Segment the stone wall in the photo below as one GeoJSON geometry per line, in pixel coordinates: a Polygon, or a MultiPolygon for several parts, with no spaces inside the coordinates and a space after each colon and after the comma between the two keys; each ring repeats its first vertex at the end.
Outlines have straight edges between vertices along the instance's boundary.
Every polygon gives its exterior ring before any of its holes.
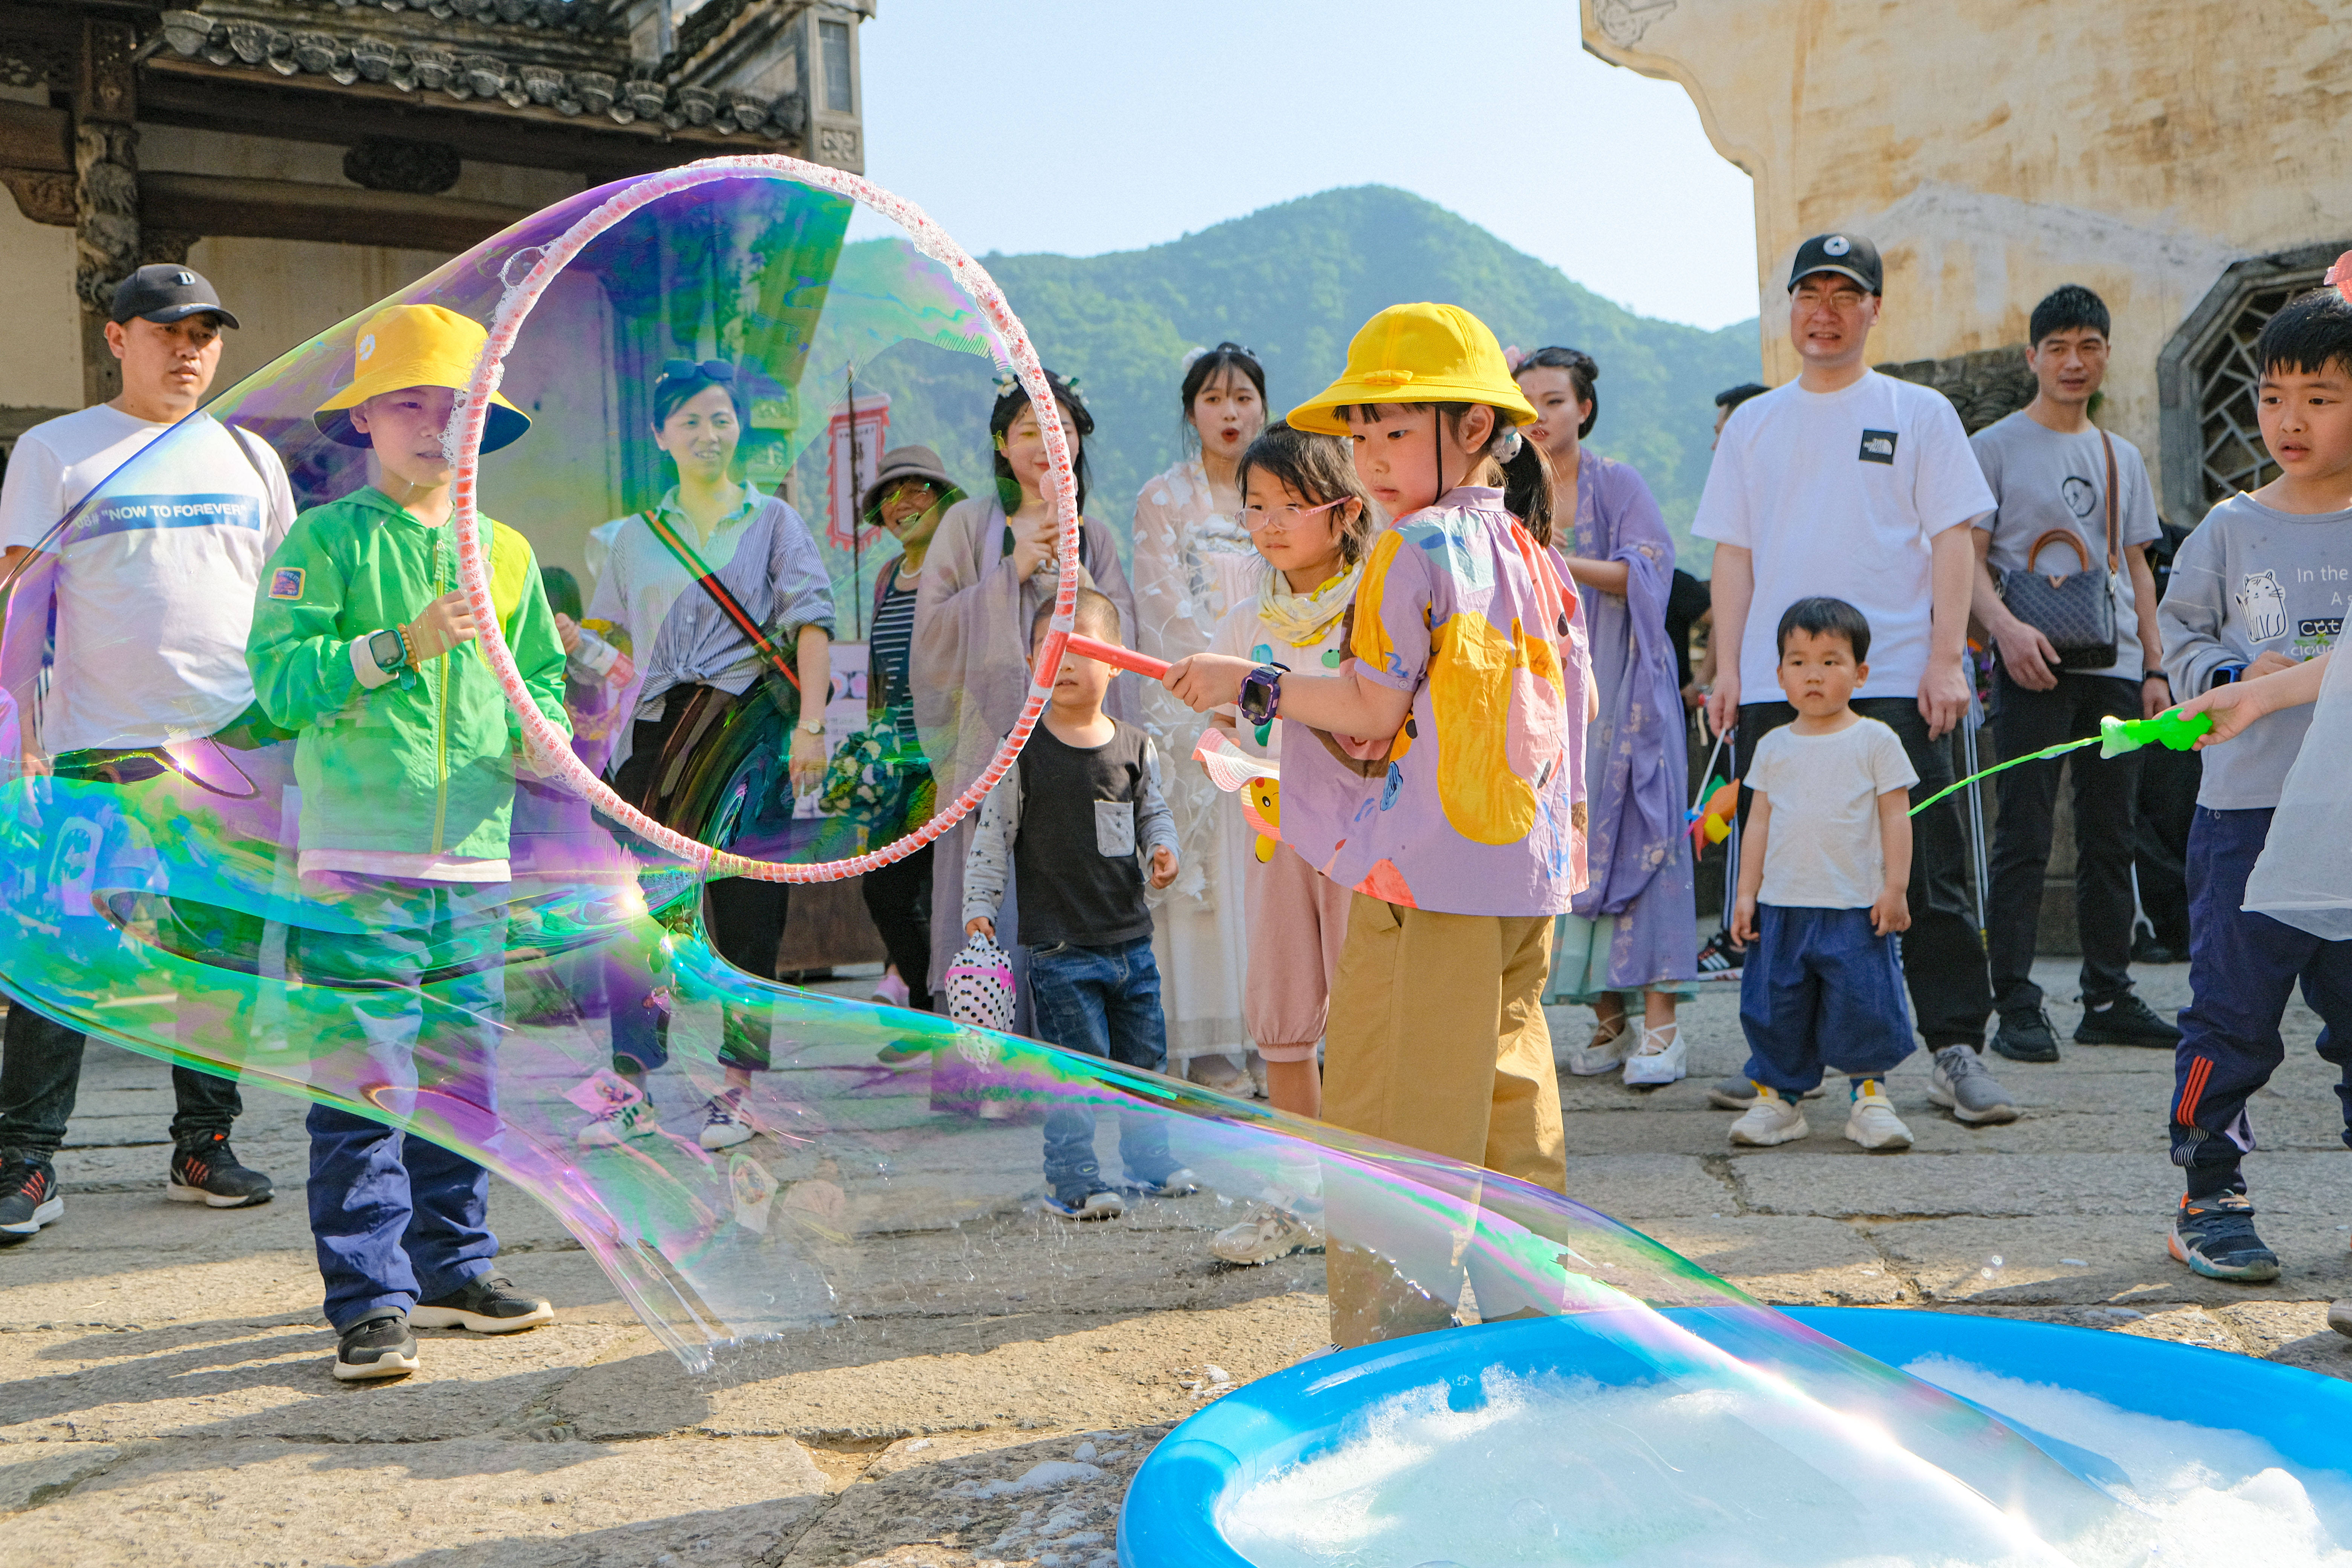
{"type": "Polygon", "coordinates": [[[2052,288],[2071,280],[2096,289],[2116,313],[2116,352],[2104,421],[2160,464],[2191,457],[2160,451],[2157,360],[2173,335],[2234,261],[2339,240],[2352,199],[2351,11],[2315,0],[2144,0],[2123,10],[2082,0],[2028,0],[2006,5],[1890,5],[1883,0],[1584,0],[1586,46],[1605,59],[1685,85],[1716,148],[1754,178],[1766,379],[1777,384],[1797,372],[1784,331],[1786,268],[1803,237],[1839,227],[1871,236],[1888,263],[1886,313],[1871,344],[1876,360],[1943,360],[2024,342],[2031,307],[2052,288]]]}

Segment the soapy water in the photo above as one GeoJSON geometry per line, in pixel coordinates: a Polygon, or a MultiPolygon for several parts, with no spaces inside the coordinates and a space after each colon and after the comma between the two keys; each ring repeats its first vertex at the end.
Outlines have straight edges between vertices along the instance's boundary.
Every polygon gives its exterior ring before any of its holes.
{"type": "Polygon", "coordinates": [[[1587,1377],[1489,1373],[1473,1409],[1442,1385],[1394,1395],[1359,1414],[1337,1447],[1258,1481],[1220,1509],[1220,1531],[1257,1568],[1501,1568],[1507,1564],[1639,1564],[1643,1568],[1804,1568],[1850,1564],[1959,1565],[2247,1562],[2271,1568],[2342,1568],[2352,1562],[2352,1478],[2294,1467],[2257,1437],[2129,1412],[2074,1390],[2033,1384],[1943,1357],[1927,1357],[1905,1370],[2022,1423],[2042,1437],[2113,1461],[2103,1485],[2124,1509],[2059,1549],[2027,1536],[1983,1499],[1957,1489],[1924,1487],[1889,1465],[1884,1446],[1793,1423],[1778,1401],[1729,1377],[1711,1385],[1605,1386],[1587,1377]]]}
{"type": "MultiPolygon", "coordinates": [[[[795,797],[783,770],[784,737],[803,700],[763,682],[720,717],[656,823],[624,805],[597,777],[641,713],[639,689],[571,670],[569,743],[550,726],[559,694],[525,678],[518,582],[480,519],[495,518],[593,586],[617,544],[601,526],[655,503],[674,479],[651,440],[652,382],[668,357],[730,361],[746,419],[736,472],[764,492],[788,489],[829,577],[840,652],[824,710],[834,752],[869,729],[861,635],[876,574],[897,553],[853,504],[881,446],[929,444],[975,495],[992,493],[985,424],[1002,368],[1041,388],[1037,357],[992,282],[917,211],[853,177],[779,158],[723,160],[587,192],[476,247],[384,303],[436,304],[490,329],[449,433],[460,504],[434,569],[488,625],[445,669],[479,661],[512,707],[511,879],[422,897],[362,874],[307,875],[299,857],[351,825],[314,819],[361,783],[362,825],[462,795],[439,779],[339,777],[312,748],[328,730],[364,731],[374,710],[355,691],[298,741],[250,714],[219,659],[244,647],[247,593],[303,595],[291,578],[226,593],[193,567],[130,611],[102,592],[152,552],[214,546],[257,576],[272,525],[219,521],[265,465],[222,433],[241,430],[286,468],[298,508],[351,496],[376,477],[372,452],[331,439],[312,412],[351,380],[375,310],[322,331],[155,441],[71,513],[14,582],[0,675],[33,772],[0,785],[0,973],[16,1001],[112,1043],[368,1117],[466,1153],[544,1203],[685,1365],[782,1372],[937,1352],[943,1319],[1163,1300],[1171,1279],[1231,1301],[1317,1287],[1312,1261],[1234,1276],[1210,1264],[1206,1241],[1249,1201],[1328,1214],[1333,1259],[1376,1281],[1375,1335],[1517,1316],[1580,1314],[1652,1380],[1652,1401],[1757,1399],[1948,1511],[1998,1497],[2010,1530],[2069,1540],[2100,1529],[2115,1505],[2021,1437],[1963,1402],[1798,1327],[1649,1239],[1559,1194],[1034,1041],[754,978],[719,954],[705,919],[729,879],[831,882],[931,842],[960,855],[962,820],[1025,738],[1045,692],[978,694],[919,739],[940,774],[936,814],[908,809],[870,772],[842,800],[795,797]],[[1131,1181],[1126,1217],[1079,1228],[1043,1215],[1042,1128],[1095,1124],[1105,1175],[1131,1181]],[[520,440],[482,454],[490,386],[533,422],[520,440]],[[701,1134],[709,1102],[730,1093],[750,1139],[713,1150],[701,1134]],[[902,225],[898,237],[843,243],[857,202],[902,225]],[[1170,1160],[1194,1173],[1197,1195],[1147,1197],[1170,1160]],[[1657,1313],[1702,1307],[1717,1320],[1706,1342],[1657,1313]],[[617,1071],[624,1036],[646,1074],[617,1071]]],[[[1063,510],[1061,631],[1078,563],[1068,446],[1056,417],[1045,431],[1063,510]]]]}

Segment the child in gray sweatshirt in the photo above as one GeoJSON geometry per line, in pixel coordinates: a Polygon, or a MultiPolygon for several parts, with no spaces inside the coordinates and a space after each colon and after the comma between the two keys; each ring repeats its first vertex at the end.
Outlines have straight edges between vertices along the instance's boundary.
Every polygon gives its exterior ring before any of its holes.
{"type": "MultiPolygon", "coordinates": [[[[2317,1048],[2345,1072],[2344,1106],[2352,1119],[2352,942],[2331,942],[2244,908],[2246,886],[2311,717],[2307,706],[2266,712],[2226,745],[2203,750],[2203,775],[2188,850],[2192,1004],[2181,1012],[2170,1130],[2172,1160],[2185,1170],[2187,1189],[2168,1244],[2172,1256],[2208,1278],[2254,1282],[2276,1279],[2280,1263],[2256,1234],[2241,1160],[2256,1147],[2247,1104],[2284,1059],[2280,1021],[2296,984],[2326,1025],[2317,1048]]],[[[2334,647],[2352,596],[2352,302],[2333,287],[2294,300],[2268,322],[2258,342],[2258,422],[2280,479],[2216,505],[2179,550],[2158,616],[2167,673],[2177,696],[2193,700],[2221,684],[2291,669],[2334,647]]]]}

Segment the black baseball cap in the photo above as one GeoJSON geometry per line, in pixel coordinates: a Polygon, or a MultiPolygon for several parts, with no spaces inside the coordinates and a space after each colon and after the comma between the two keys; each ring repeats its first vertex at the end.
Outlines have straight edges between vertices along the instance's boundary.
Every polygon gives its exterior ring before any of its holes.
{"type": "Polygon", "coordinates": [[[1855,234],[1834,233],[1811,237],[1799,247],[1787,285],[1791,293],[1803,278],[1822,271],[1834,272],[1856,281],[1874,296],[1883,294],[1883,270],[1878,252],[1871,241],[1855,234]]]}
{"type": "Polygon", "coordinates": [[[204,276],[184,266],[165,263],[142,266],[117,285],[110,319],[120,324],[136,317],[164,325],[198,313],[214,312],[229,329],[240,327],[236,317],[217,302],[217,292],[204,276]]]}

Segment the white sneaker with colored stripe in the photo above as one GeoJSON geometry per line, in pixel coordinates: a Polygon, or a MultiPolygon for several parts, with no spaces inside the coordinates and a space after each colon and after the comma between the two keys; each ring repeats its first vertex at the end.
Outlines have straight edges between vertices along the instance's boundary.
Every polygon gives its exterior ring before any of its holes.
{"type": "Polygon", "coordinates": [[[1864,1149],[1875,1152],[1898,1152],[1911,1147],[1914,1135],[1895,1111],[1885,1092],[1882,1080],[1864,1079],[1853,1090],[1844,1136],[1864,1149]]]}

